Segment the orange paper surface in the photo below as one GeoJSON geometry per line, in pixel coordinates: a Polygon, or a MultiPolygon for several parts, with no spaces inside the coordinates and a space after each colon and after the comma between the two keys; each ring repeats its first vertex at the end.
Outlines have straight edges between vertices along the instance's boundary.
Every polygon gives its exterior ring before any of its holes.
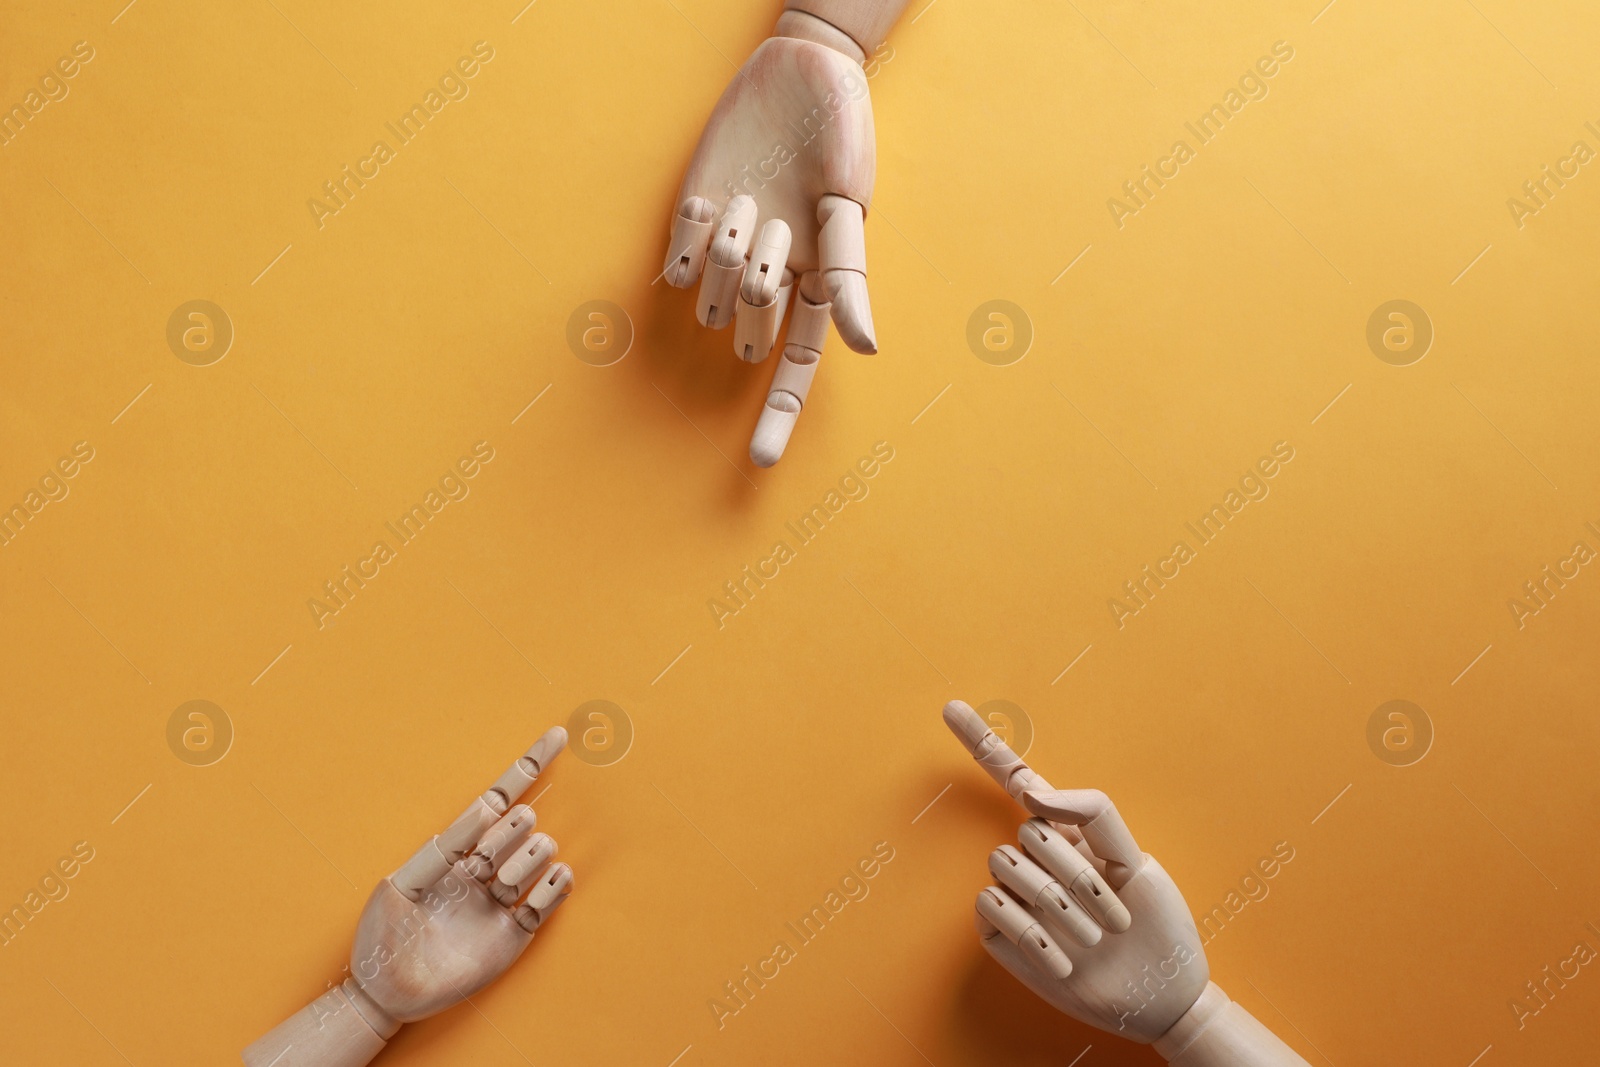
{"type": "Polygon", "coordinates": [[[1600,14],[1586,3],[1200,4],[915,2],[870,70],[880,159],[867,236],[879,355],[857,356],[832,339],[786,459],[763,472],[744,455],[773,365],[747,366],[657,276],[680,175],[715,99],[778,12],[735,2],[336,5],[99,0],[8,5],[0,17],[0,106],[18,105],[0,150],[4,237],[0,378],[0,640],[5,731],[0,906],[26,913],[0,949],[0,1059],[8,1063],[221,1063],[339,978],[365,894],[552,724],[575,722],[574,747],[540,783],[539,819],[577,871],[577,891],[513,970],[467,1005],[401,1031],[382,1064],[1156,1064],[1155,1054],[1056,1015],[988,960],[971,928],[987,855],[1024,817],[966,757],[938,720],[947,698],[980,705],[1055,784],[1104,788],[1207,925],[1214,980],[1314,1064],[1526,1065],[1587,1062],[1600,1016],[1600,931],[1595,854],[1600,518],[1595,251],[1600,234],[1600,14]],[[875,853],[891,857],[809,942],[787,930],[875,853]],[[740,1002],[727,989],[787,940],[794,956],[740,1002]],[[405,141],[390,131],[433,91],[446,98],[405,141]]]}

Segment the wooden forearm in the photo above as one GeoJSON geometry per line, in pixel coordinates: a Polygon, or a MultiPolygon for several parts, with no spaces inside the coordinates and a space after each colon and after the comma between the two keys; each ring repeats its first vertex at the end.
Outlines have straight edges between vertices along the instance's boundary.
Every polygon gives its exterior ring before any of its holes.
{"type": "Polygon", "coordinates": [[[827,22],[850,37],[865,55],[872,55],[885,39],[889,31],[907,5],[908,0],[786,0],[785,12],[801,12],[827,22]]]}
{"type": "Polygon", "coordinates": [[[248,1067],[365,1067],[384,1047],[400,1026],[373,1003],[353,980],[347,980],[344,984],[331,990],[257,1040],[243,1052],[242,1059],[248,1067]]]}
{"type": "Polygon", "coordinates": [[[1179,1021],[1153,1045],[1172,1067],[1309,1067],[1303,1059],[1242,1007],[1229,999],[1217,984],[1210,983],[1199,999],[1179,1021]]]}

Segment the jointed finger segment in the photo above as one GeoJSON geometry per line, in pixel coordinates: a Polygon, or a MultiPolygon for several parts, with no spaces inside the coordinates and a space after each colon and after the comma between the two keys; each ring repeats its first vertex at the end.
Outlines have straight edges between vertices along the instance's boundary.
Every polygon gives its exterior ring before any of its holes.
{"type": "Polygon", "coordinates": [[[557,863],[550,867],[533,887],[525,902],[513,910],[513,917],[529,933],[535,932],[565,900],[572,890],[574,878],[572,868],[564,863],[557,863]]]}
{"type": "MultiPolygon", "coordinates": [[[[739,359],[752,363],[762,362],[770,354],[793,291],[793,273],[785,268],[779,275],[777,286],[773,288],[771,298],[761,306],[749,302],[742,291],[737,304],[734,334],[734,350],[739,359]]],[[[751,267],[755,267],[755,259],[751,260],[751,267]]]]}
{"type": "Polygon", "coordinates": [[[711,202],[704,197],[692,196],[685,199],[675,219],[663,275],[669,284],[678,288],[686,288],[700,277],[711,239],[715,209],[711,202]]]}
{"type": "Polygon", "coordinates": [[[1013,846],[1003,845],[990,855],[989,868],[995,878],[1038,915],[1056,932],[1065,934],[1079,944],[1088,947],[1096,944],[1103,938],[1101,929],[1063,885],[1013,846]]]}
{"type": "Polygon", "coordinates": [[[413,900],[418,899],[423,891],[443,877],[455,863],[461,860],[499,816],[499,812],[480,796],[442,833],[429,840],[392,875],[392,882],[401,893],[413,900]]]}
{"type": "Polygon", "coordinates": [[[484,795],[484,801],[500,812],[506,811],[514,801],[524,793],[564,748],[567,742],[567,733],[563,727],[557,726],[550,729],[535,742],[490,788],[484,795]]]}
{"type": "Polygon", "coordinates": [[[717,224],[712,238],[697,300],[697,317],[701,324],[713,329],[723,329],[732,320],[757,217],[757,204],[751,196],[741,194],[732,199],[717,224]]]}
{"type": "Polygon", "coordinates": [[[817,214],[819,224],[818,251],[824,286],[832,305],[832,315],[841,337],[852,350],[865,354],[875,353],[877,349],[866,280],[866,265],[864,227],[864,208],[860,203],[843,196],[828,194],[819,199],[817,214]]]}
{"type": "Polygon", "coordinates": [[[802,410],[816,373],[829,326],[831,304],[827,301],[818,271],[807,271],[799,280],[795,311],[790,321],[785,348],[778,362],[765,404],[752,437],[749,451],[753,463],[764,468],[771,467],[782,457],[802,410]]]}
{"type": "Polygon", "coordinates": [[[485,792],[470,803],[465,811],[444,831],[427,842],[391,875],[391,882],[407,899],[415,900],[469,854],[491,828],[503,822],[513,803],[553,760],[567,743],[566,729],[556,726],[547,731],[485,792]]]}
{"type": "Polygon", "coordinates": [[[980,918],[1018,948],[1038,970],[1053,978],[1064,979],[1072,973],[1072,961],[1028,909],[1003,889],[991,886],[981,891],[976,902],[976,909],[980,918]]]}
{"type": "Polygon", "coordinates": [[[1076,826],[1094,854],[1107,863],[1109,882],[1120,888],[1144,865],[1144,857],[1121,815],[1107,795],[1099,790],[1028,791],[1020,800],[1033,815],[1058,823],[1076,826]]]}
{"type": "Polygon", "coordinates": [[[1019,830],[1019,837],[1026,852],[1067,889],[1100,925],[1112,933],[1125,932],[1131,925],[1131,914],[1113,891],[1100,871],[1056,829],[1045,820],[1036,818],[1028,820],[1019,830]]]}
{"type": "Polygon", "coordinates": [[[992,731],[978,714],[965,702],[954,700],[945,705],[943,715],[947,726],[957,735],[980,766],[1015,799],[1021,800],[1025,793],[1051,790],[1049,783],[1027,766],[1019,756],[992,731]]]}
{"type": "Polygon", "coordinates": [[[523,846],[501,862],[490,885],[491,894],[503,905],[510,907],[527,891],[535,879],[554,858],[557,853],[557,844],[548,834],[538,833],[529,838],[523,846]]]}
{"type": "Polygon", "coordinates": [[[514,806],[484,834],[465,861],[467,872],[480,881],[486,881],[508,854],[519,847],[536,826],[536,817],[532,808],[523,803],[514,806]]]}

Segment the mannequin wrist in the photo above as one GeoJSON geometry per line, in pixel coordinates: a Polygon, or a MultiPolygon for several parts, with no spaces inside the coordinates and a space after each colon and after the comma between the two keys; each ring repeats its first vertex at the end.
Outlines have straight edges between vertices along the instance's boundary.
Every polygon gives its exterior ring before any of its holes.
{"type": "Polygon", "coordinates": [[[850,39],[859,50],[861,57],[872,54],[885,40],[891,28],[907,5],[908,0],[784,0],[785,14],[803,13],[827,24],[850,39]]]}
{"type": "Polygon", "coordinates": [[[1180,1055],[1198,1039],[1204,1030],[1222,1015],[1230,1002],[1225,992],[1213,982],[1208,982],[1200,996],[1169,1030],[1154,1042],[1152,1047],[1169,1063],[1180,1055]]]}
{"type": "Polygon", "coordinates": [[[1155,1050],[1173,1067],[1307,1067],[1306,1061],[1213,983],[1208,983],[1202,994],[1184,1015],[1164,1034],[1153,1043],[1155,1050]]]}
{"type": "Polygon", "coordinates": [[[400,1028],[401,1024],[390,1016],[351,978],[333,988],[247,1047],[241,1055],[246,1067],[363,1067],[375,1057],[400,1028]]]}
{"type": "Polygon", "coordinates": [[[866,52],[846,33],[829,22],[803,11],[787,10],[780,16],[772,36],[784,37],[809,41],[836,50],[859,65],[865,62],[866,52]]]}

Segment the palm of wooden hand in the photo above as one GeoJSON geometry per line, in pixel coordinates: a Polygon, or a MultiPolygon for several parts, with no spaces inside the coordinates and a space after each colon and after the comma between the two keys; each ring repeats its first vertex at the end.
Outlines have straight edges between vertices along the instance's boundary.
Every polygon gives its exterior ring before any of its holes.
{"type": "Polygon", "coordinates": [[[467,862],[459,863],[416,902],[406,899],[387,878],[378,883],[360,918],[352,951],[351,970],[364,989],[395,1021],[408,1022],[431,1016],[481,990],[506,970],[532,942],[533,936],[514,919],[511,911],[493,898],[488,889],[468,872],[467,862]]]}
{"type": "Polygon", "coordinates": [[[823,196],[836,194],[869,208],[875,176],[875,134],[865,72],[855,61],[826,46],[794,38],[772,37],[759,46],[726,89],[708,121],[684,178],[678,203],[697,196],[707,199],[720,213],[736,195],[753,196],[761,221],[777,217],[787,223],[794,237],[788,265],[797,274],[827,266],[819,261],[817,208],[823,196]]]}

